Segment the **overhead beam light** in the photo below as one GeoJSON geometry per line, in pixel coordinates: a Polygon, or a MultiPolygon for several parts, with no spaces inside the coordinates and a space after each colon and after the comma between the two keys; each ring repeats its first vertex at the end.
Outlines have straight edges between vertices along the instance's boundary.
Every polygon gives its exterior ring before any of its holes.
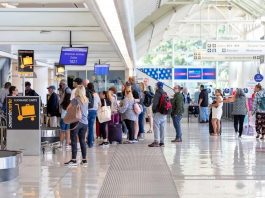
{"type": "Polygon", "coordinates": [[[96,0],[96,2],[107,25],[119,49],[128,68],[129,68],[130,74],[132,74],[133,70],[133,64],[127,48],[125,40],[121,26],[117,11],[113,0],[96,0]]]}
{"type": "Polygon", "coordinates": [[[1,3],[2,6],[6,8],[17,8],[17,5],[19,4],[13,4],[5,3],[1,3]]]}

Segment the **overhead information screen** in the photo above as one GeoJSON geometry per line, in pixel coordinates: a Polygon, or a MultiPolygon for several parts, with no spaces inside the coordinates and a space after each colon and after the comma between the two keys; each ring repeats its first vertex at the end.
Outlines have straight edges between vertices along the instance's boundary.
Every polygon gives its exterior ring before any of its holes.
{"type": "Polygon", "coordinates": [[[73,48],[67,47],[62,47],[61,51],[60,60],[59,64],[62,65],[86,65],[87,61],[88,47],[71,47],[73,48]]]}
{"type": "Polygon", "coordinates": [[[95,75],[108,75],[109,73],[109,69],[110,65],[108,64],[95,64],[94,67],[94,71],[95,75]]]}

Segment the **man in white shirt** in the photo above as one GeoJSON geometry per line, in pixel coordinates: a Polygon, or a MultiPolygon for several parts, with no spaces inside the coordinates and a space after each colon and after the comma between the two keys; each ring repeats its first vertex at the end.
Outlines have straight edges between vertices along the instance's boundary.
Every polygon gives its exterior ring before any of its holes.
{"type": "Polygon", "coordinates": [[[73,82],[73,86],[74,88],[71,93],[71,97],[70,99],[71,101],[74,97],[75,99],[75,95],[76,87],[79,85],[83,85],[83,80],[80,78],[75,78],[73,82]]]}

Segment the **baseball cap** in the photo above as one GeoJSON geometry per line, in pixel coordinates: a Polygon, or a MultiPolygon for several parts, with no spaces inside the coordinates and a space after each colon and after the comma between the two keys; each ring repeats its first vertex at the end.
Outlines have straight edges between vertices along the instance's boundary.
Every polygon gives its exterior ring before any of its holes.
{"type": "Polygon", "coordinates": [[[55,90],[56,89],[54,85],[50,85],[52,86],[47,87],[47,89],[51,89],[55,90]]]}

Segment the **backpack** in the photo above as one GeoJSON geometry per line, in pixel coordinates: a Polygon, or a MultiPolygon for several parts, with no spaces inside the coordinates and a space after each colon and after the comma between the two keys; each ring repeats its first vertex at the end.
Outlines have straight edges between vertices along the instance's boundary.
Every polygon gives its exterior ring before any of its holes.
{"type": "Polygon", "coordinates": [[[159,103],[158,111],[162,114],[165,115],[170,114],[172,110],[172,105],[168,96],[166,92],[164,92],[161,97],[159,103]]]}
{"type": "Polygon", "coordinates": [[[145,107],[150,107],[152,103],[153,95],[150,91],[145,91],[144,93],[145,95],[143,103],[145,107]]]}
{"type": "Polygon", "coordinates": [[[86,91],[86,96],[88,99],[89,100],[88,107],[90,109],[94,107],[94,97],[93,93],[89,90],[86,91]]]}

